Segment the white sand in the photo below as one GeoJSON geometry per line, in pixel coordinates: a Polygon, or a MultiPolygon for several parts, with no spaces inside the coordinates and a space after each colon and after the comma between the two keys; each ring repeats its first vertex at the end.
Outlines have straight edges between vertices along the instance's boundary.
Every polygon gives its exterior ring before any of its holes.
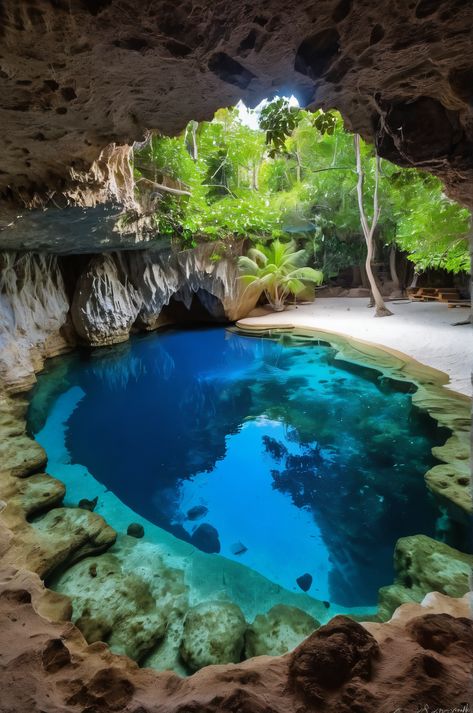
{"type": "Polygon", "coordinates": [[[417,302],[387,303],[394,315],[386,318],[374,318],[372,309],[367,308],[368,300],[364,298],[318,298],[314,303],[288,307],[286,311],[278,313],[264,311],[261,315],[241,320],[240,324],[282,324],[330,330],[400,351],[422,363],[444,372],[450,377],[449,388],[471,396],[471,373],[473,349],[473,333],[470,325],[452,326],[454,322],[467,319],[470,311],[463,308],[449,309],[444,305],[435,302],[425,303],[417,302]]]}

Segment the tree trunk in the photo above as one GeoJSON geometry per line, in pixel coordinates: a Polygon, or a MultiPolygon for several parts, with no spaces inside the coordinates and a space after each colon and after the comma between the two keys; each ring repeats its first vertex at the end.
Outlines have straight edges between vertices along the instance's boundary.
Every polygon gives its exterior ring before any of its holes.
{"type": "Polygon", "coordinates": [[[413,289],[417,287],[418,277],[419,279],[419,273],[417,273],[414,269],[414,271],[411,283],[409,286],[409,289],[413,289]]]}
{"type": "Polygon", "coordinates": [[[393,286],[395,290],[401,290],[399,277],[397,272],[396,263],[396,248],[394,244],[392,244],[390,250],[389,259],[390,275],[393,286]]]}
{"type": "Polygon", "coordinates": [[[296,179],[298,183],[300,183],[302,178],[302,169],[300,156],[299,151],[297,148],[295,152],[296,160],[296,179]]]}
{"type": "Polygon", "coordinates": [[[258,162],[253,162],[252,167],[252,186],[253,190],[258,191],[259,189],[258,175],[260,166],[258,162]]]}
{"type": "Polygon", "coordinates": [[[388,310],[374,277],[372,269],[372,261],[374,250],[374,243],[373,239],[376,226],[379,218],[380,210],[378,199],[379,175],[379,157],[376,153],[375,176],[375,185],[373,201],[373,217],[370,226],[368,223],[364,208],[363,188],[364,180],[364,173],[362,168],[360,144],[360,138],[359,134],[355,134],[354,138],[356,157],[356,168],[358,176],[357,187],[357,194],[361,225],[367,248],[365,267],[371,290],[375,306],[375,316],[379,317],[392,315],[392,311],[388,310]]]}
{"type": "Polygon", "coordinates": [[[193,121],[191,122],[192,126],[192,144],[193,152],[192,159],[195,161],[199,160],[198,159],[198,149],[196,135],[197,130],[198,126],[198,122],[197,121],[193,121]]]}

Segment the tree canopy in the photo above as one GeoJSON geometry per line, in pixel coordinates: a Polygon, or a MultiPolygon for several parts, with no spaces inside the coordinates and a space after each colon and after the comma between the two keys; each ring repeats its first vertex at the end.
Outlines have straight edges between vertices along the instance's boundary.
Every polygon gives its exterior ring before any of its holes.
{"type": "MultiPolygon", "coordinates": [[[[353,137],[346,129],[338,112],[308,112],[291,106],[281,97],[261,110],[258,127],[253,128],[243,121],[238,108],[220,109],[211,122],[191,123],[181,136],[173,138],[153,136],[145,146],[135,150],[134,163],[137,191],[141,191],[146,183],[156,187],[155,219],[157,232],[180,240],[187,247],[204,240],[227,240],[243,237],[259,243],[276,238],[296,238],[311,255],[326,277],[333,277],[343,268],[361,263],[365,252],[356,195],[357,178],[353,137]]],[[[440,267],[455,273],[469,270],[468,233],[470,221],[469,211],[448,199],[439,180],[415,169],[404,169],[382,160],[378,195],[381,208],[375,241],[381,247],[394,244],[404,251],[419,271],[440,267]]],[[[371,205],[375,161],[373,147],[361,141],[367,207],[371,205]]]]}

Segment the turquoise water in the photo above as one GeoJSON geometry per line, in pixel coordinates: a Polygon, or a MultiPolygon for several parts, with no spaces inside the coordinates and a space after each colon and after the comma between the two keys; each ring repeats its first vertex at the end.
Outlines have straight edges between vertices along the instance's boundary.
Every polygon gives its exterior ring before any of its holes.
{"type": "Polygon", "coordinates": [[[397,385],[375,372],[335,359],[335,350],[328,345],[298,338],[253,338],[219,328],[180,331],[176,330],[135,338],[127,344],[55,360],[39,380],[30,402],[29,427],[49,453],[51,475],[60,461],[81,465],[140,516],[206,552],[214,552],[253,568],[279,585],[295,592],[307,589],[310,596],[348,607],[375,605],[378,588],[393,581],[392,558],[395,541],[403,535],[422,533],[434,536],[440,513],[425,486],[423,475],[435,462],[430,449],[444,442],[446,436],[427,415],[414,408],[405,384],[397,385]]]}

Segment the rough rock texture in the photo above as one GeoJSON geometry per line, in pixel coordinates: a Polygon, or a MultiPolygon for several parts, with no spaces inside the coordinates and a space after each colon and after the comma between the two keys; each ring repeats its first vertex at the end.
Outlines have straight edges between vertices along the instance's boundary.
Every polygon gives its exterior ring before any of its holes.
{"type": "MultiPolygon", "coordinates": [[[[111,545],[116,535],[97,513],[59,506],[64,492],[62,484],[37,470],[44,467],[44,453],[36,447],[25,449],[24,417],[26,402],[18,398],[0,397],[0,429],[6,446],[0,469],[0,491],[6,502],[0,502],[0,683],[2,713],[86,712],[163,713],[298,713],[320,709],[317,701],[323,699],[327,713],[390,713],[400,707],[410,713],[418,710],[418,704],[446,707],[462,706],[471,698],[472,622],[467,618],[468,602],[430,594],[422,603],[402,606],[389,624],[358,624],[340,616],[310,636],[293,654],[277,658],[262,657],[239,664],[205,668],[189,678],[142,669],[125,656],[115,656],[103,642],[87,644],[77,627],[68,621],[72,614],[70,598],[45,589],[34,569],[44,575],[66,569],[62,577],[70,579],[74,600],[77,593],[72,581],[80,583],[82,599],[79,621],[91,638],[107,636],[107,616],[120,626],[108,635],[118,645],[138,656],[147,656],[150,637],[157,644],[164,631],[161,615],[166,619],[166,631],[161,646],[169,645],[169,661],[183,634],[179,597],[184,604],[186,595],[180,576],[162,570],[145,572],[144,542],[123,536],[124,547],[133,549],[135,558],[122,556],[115,545],[111,552],[96,558],[95,552],[111,545]],[[146,622],[133,609],[144,602],[148,608],[146,622]],[[94,631],[93,620],[99,608],[102,622],[94,631]],[[30,524],[26,516],[47,511],[30,524]],[[67,569],[76,559],[92,555],[67,569]],[[99,606],[101,601],[107,601],[109,610],[99,606]],[[19,448],[24,449],[24,458],[18,458],[19,448]],[[80,570],[84,576],[74,576],[80,570]]],[[[220,609],[229,606],[219,602],[214,604],[215,620],[206,615],[188,636],[189,656],[218,657],[223,638],[218,628],[227,628],[228,656],[241,657],[245,624],[242,614],[220,609]]]]}
{"type": "Polygon", "coordinates": [[[426,473],[425,478],[428,487],[446,510],[450,517],[470,530],[472,524],[473,506],[470,476],[471,440],[470,436],[471,420],[471,401],[466,397],[460,397],[456,395],[449,395],[446,389],[421,388],[413,397],[413,403],[417,406],[428,411],[440,424],[450,429],[454,433],[442,447],[433,448],[433,455],[443,463],[435,466],[426,473]]]}
{"type": "Polygon", "coordinates": [[[409,618],[406,624],[373,625],[379,628],[371,634],[362,626],[341,616],[317,631],[292,654],[277,658],[262,657],[234,665],[209,667],[184,680],[171,672],[159,673],[139,668],[126,657],[113,655],[103,643],[87,645],[77,628],[69,623],[52,623],[41,610],[44,597],[39,580],[29,573],[12,572],[0,581],[0,632],[9,645],[0,649],[0,685],[2,692],[2,713],[38,713],[46,711],[105,713],[238,713],[300,713],[320,710],[319,699],[323,699],[326,713],[390,713],[399,709],[411,713],[419,710],[419,703],[430,708],[459,708],[471,699],[471,668],[473,661],[473,623],[468,619],[438,613],[409,618]]]}
{"type": "Polygon", "coordinates": [[[190,310],[194,296],[198,297],[209,318],[219,321],[234,320],[247,313],[255,306],[259,293],[254,290],[243,290],[238,279],[236,257],[243,247],[239,243],[227,254],[220,256],[216,244],[203,244],[197,248],[180,252],[164,249],[106,254],[95,257],[81,276],[77,284],[71,308],[73,324],[80,338],[89,344],[98,345],[111,344],[126,340],[132,328],[150,330],[174,319],[171,315],[163,316],[163,310],[173,298],[190,310]]]}
{"type": "Polygon", "coordinates": [[[126,340],[139,312],[140,296],[130,282],[126,273],[123,259],[120,254],[110,255],[106,254],[95,257],[81,276],[77,284],[71,308],[71,315],[76,332],[83,341],[93,345],[103,345],[117,343],[126,340]]]}
{"type": "Polygon", "coordinates": [[[400,604],[412,601],[417,602],[421,601],[427,592],[436,591],[454,597],[461,597],[470,590],[469,581],[472,573],[473,563],[473,555],[464,554],[442,543],[423,535],[417,535],[402,538],[397,541],[394,556],[394,564],[396,572],[395,584],[381,588],[379,594],[379,613],[382,619],[388,619],[400,604]]]}
{"type": "Polygon", "coordinates": [[[99,558],[88,558],[69,568],[61,577],[61,592],[71,597],[74,603],[74,621],[89,643],[105,641],[118,653],[126,654],[136,661],[140,661],[164,639],[169,622],[177,615],[182,615],[187,605],[187,586],[183,583],[183,570],[171,570],[158,562],[153,562],[153,579],[147,579],[138,571],[126,568],[127,560],[120,559],[117,554],[107,553],[99,558]]]}
{"type": "Polygon", "coordinates": [[[377,139],[381,155],[405,165],[418,165],[443,177],[452,196],[473,204],[473,116],[471,93],[473,58],[472,36],[473,6],[466,0],[398,0],[373,4],[370,0],[302,0],[289,10],[284,0],[258,0],[248,5],[228,1],[177,6],[167,0],[139,5],[128,0],[53,2],[4,0],[1,13],[0,114],[4,139],[0,192],[20,203],[55,191],[86,204],[112,196],[130,196],[126,144],[142,140],[148,128],[175,134],[191,119],[208,119],[217,108],[233,104],[241,97],[253,104],[276,90],[294,91],[304,103],[327,107],[338,106],[353,128],[369,139],[377,139]]]}
{"type": "Polygon", "coordinates": [[[117,534],[99,515],[82,509],[58,507],[64,495],[64,487],[62,483],[41,471],[46,460],[44,451],[36,442],[26,436],[24,417],[27,403],[17,398],[13,399],[0,394],[0,431],[2,435],[0,455],[0,492],[4,500],[0,509],[0,562],[2,566],[14,565],[23,567],[44,577],[51,575],[58,567],[76,562],[87,555],[105,551],[115,540],[117,534]],[[33,523],[26,520],[32,515],[36,516],[33,523]]]}
{"type": "Polygon", "coordinates": [[[236,663],[241,660],[243,653],[245,631],[247,626],[244,616],[239,607],[230,602],[222,601],[213,601],[203,603],[189,610],[185,618],[182,643],[180,649],[182,658],[192,671],[196,671],[208,665],[226,663],[236,663]]]}
{"type": "Polygon", "coordinates": [[[34,372],[41,369],[45,358],[60,354],[69,348],[68,342],[60,330],[65,324],[69,305],[62,276],[55,257],[46,255],[5,253],[0,253],[0,380],[12,391],[24,390],[30,388],[34,382],[34,372]]]}
{"type": "Polygon", "coordinates": [[[297,608],[283,605],[276,605],[265,614],[258,615],[252,624],[247,630],[245,637],[245,658],[263,655],[270,655],[275,656],[284,654],[298,646],[302,641],[316,630],[321,625],[318,621],[305,612],[297,608]]]}
{"type": "Polygon", "coordinates": [[[69,257],[65,265],[64,259],[44,253],[0,252],[0,383],[7,391],[16,392],[30,389],[35,381],[34,373],[42,368],[45,359],[68,351],[78,340],[96,346],[116,343],[127,340],[131,331],[155,329],[162,325],[186,319],[195,298],[200,302],[203,320],[232,321],[247,315],[256,304],[260,292],[252,288],[245,291],[239,283],[236,259],[243,249],[242,242],[224,248],[215,243],[202,245],[193,250],[178,251],[165,247],[141,251],[104,253],[88,258],[80,256],[69,257]],[[180,313],[165,313],[165,309],[172,299],[183,305],[180,313]]]}

